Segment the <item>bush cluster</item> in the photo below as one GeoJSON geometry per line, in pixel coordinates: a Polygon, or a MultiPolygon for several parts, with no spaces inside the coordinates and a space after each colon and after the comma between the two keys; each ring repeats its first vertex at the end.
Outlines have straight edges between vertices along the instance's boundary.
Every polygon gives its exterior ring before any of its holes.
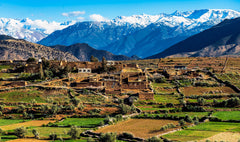
{"type": "Polygon", "coordinates": [[[176,125],[172,124],[174,123],[170,123],[166,125],[165,125],[160,128],[160,131],[164,131],[172,128],[176,128],[176,125]]]}

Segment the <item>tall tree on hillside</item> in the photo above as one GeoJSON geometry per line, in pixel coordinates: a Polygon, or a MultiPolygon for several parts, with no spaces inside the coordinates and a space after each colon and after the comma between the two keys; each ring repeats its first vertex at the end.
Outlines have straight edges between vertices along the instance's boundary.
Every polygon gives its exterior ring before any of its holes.
{"type": "Polygon", "coordinates": [[[108,71],[107,70],[107,61],[105,57],[103,55],[102,62],[102,67],[104,72],[108,71]]]}
{"type": "Polygon", "coordinates": [[[90,58],[90,61],[93,62],[98,62],[99,61],[97,57],[94,57],[93,54],[90,58]]]}

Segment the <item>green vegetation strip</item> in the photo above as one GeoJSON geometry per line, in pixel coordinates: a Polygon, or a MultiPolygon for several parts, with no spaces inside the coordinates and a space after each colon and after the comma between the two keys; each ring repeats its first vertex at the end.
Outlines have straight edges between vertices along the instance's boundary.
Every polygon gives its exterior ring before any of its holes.
{"type": "Polygon", "coordinates": [[[208,123],[203,123],[199,125],[185,129],[186,130],[179,131],[165,135],[162,137],[167,138],[172,140],[185,141],[189,141],[198,140],[210,137],[217,134],[221,132],[240,132],[240,123],[221,122],[206,122],[208,123]]]}
{"type": "Polygon", "coordinates": [[[5,102],[23,102],[30,103],[34,98],[37,102],[38,103],[44,103],[46,102],[43,97],[42,95],[41,97],[41,92],[36,90],[31,90],[27,91],[23,90],[15,90],[17,91],[8,92],[4,92],[0,93],[0,98],[5,100],[5,102]]]}
{"type": "Polygon", "coordinates": [[[14,124],[23,122],[27,122],[24,120],[20,120],[22,119],[17,120],[9,119],[0,119],[0,126],[2,126],[14,124]]]}
{"type": "Polygon", "coordinates": [[[232,120],[240,121],[240,111],[222,111],[218,112],[215,112],[213,115],[213,117],[216,117],[220,119],[225,121],[232,120]]]}
{"type": "Polygon", "coordinates": [[[56,123],[57,125],[62,126],[69,126],[74,125],[78,126],[83,127],[91,128],[99,126],[100,124],[104,119],[105,118],[66,118],[64,121],[56,123]]]}

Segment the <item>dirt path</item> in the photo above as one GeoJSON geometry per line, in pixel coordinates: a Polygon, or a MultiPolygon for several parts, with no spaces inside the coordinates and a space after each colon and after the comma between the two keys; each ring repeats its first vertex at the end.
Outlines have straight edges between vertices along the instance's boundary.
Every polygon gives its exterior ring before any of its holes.
{"type": "Polygon", "coordinates": [[[206,142],[204,141],[209,140],[213,142],[214,141],[223,141],[234,142],[238,142],[240,138],[240,133],[227,132],[224,132],[220,133],[211,137],[198,141],[199,142],[206,142]]]}
{"type": "Polygon", "coordinates": [[[31,121],[20,123],[13,124],[9,125],[1,126],[0,128],[3,130],[9,130],[16,129],[16,128],[24,126],[24,127],[35,126],[42,126],[44,124],[48,124],[50,122],[54,122],[56,121],[46,120],[34,120],[32,121],[31,121]]]}
{"type": "Polygon", "coordinates": [[[8,141],[9,142],[49,142],[47,140],[43,140],[31,139],[17,139],[8,141]]]}

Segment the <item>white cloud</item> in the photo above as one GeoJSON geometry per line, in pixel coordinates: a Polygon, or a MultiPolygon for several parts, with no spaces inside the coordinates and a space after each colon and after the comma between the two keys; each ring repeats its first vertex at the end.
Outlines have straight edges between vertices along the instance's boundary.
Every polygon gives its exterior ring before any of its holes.
{"type": "Polygon", "coordinates": [[[84,20],[86,18],[82,17],[78,17],[77,20],[84,20]]]}
{"type": "Polygon", "coordinates": [[[85,11],[71,11],[73,12],[63,13],[62,12],[62,16],[69,17],[76,17],[74,16],[84,15],[85,13],[85,11]]]}
{"type": "Polygon", "coordinates": [[[100,22],[101,21],[107,21],[109,19],[102,17],[104,16],[102,16],[98,14],[93,14],[89,16],[91,20],[100,22]]]}

